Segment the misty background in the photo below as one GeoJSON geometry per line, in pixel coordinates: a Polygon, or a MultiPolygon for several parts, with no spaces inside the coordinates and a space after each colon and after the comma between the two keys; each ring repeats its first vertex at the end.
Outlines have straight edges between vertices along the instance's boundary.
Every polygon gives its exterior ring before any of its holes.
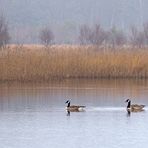
{"type": "Polygon", "coordinates": [[[8,21],[10,33],[12,37],[11,40],[12,43],[39,43],[38,35],[41,28],[46,27],[46,26],[50,27],[53,32],[55,36],[55,43],[61,44],[64,43],[77,43],[77,38],[79,33],[79,29],[80,25],[86,24],[91,26],[92,25],[99,23],[105,28],[110,28],[114,25],[126,31],[129,27],[133,24],[140,28],[144,22],[148,22],[148,14],[147,12],[148,0],[0,0],[0,13],[4,15],[8,21]]]}

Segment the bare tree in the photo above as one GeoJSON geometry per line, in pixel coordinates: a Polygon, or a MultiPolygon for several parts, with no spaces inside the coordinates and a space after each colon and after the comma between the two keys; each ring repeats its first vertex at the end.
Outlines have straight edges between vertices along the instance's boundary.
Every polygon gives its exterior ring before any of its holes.
{"type": "Polygon", "coordinates": [[[85,45],[88,44],[96,45],[100,47],[104,41],[106,37],[106,34],[102,27],[98,24],[96,25],[92,28],[91,28],[86,25],[81,26],[80,31],[79,39],[81,44],[85,45]]]}
{"type": "Polygon", "coordinates": [[[140,31],[134,26],[131,27],[131,32],[130,41],[133,47],[143,48],[142,47],[144,46],[145,42],[145,36],[144,31],[140,31]]]}
{"type": "Polygon", "coordinates": [[[89,26],[85,25],[82,25],[80,28],[80,33],[79,38],[80,44],[84,45],[92,43],[90,42],[91,38],[91,28],[90,30],[89,26]]]}
{"type": "Polygon", "coordinates": [[[146,45],[148,45],[148,22],[143,25],[145,38],[146,45]]]}
{"type": "Polygon", "coordinates": [[[106,33],[103,28],[101,28],[100,24],[96,24],[94,27],[93,31],[92,29],[91,40],[92,44],[96,45],[100,47],[102,45],[106,38],[106,33]]]}
{"type": "Polygon", "coordinates": [[[40,34],[39,38],[40,36],[41,43],[45,45],[46,47],[50,45],[54,39],[54,35],[52,31],[48,28],[45,28],[41,30],[40,34]]]}
{"type": "Polygon", "coordinates": [[[130,38],[130,42],[134,48],[135,47],[137,46],[137,42],[138,30],[135,26],[131,26],[130,31],[131,33],[130,38]]]}
{"type": "Polygon", "coordinates": [[[6,22],[4,17],[2,15],[0,18],[0,48],[3,47],[5,47],[9,42],[10,38],[8,30],[8,24],[6,22]]]}
{"type": "Polygon", "coordinates": [[[123,46],[126,42],[127,41],[126,36],[123,31],[118,29],[114,26],[115,27],[111,28],[107,34],[107,42],[113,47],[111,48],[115,48],[117,46],[123,46]]]}

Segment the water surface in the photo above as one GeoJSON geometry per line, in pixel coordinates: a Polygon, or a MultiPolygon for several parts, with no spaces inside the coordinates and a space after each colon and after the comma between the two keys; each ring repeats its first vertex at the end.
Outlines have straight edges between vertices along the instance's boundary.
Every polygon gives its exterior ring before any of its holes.
{"type": "Polygon", "coordinates": [[[66,148],[87,148],[123,148],[121,147],[148,148],[148,109],[146,108],[144,112],[128,114],[125,109],[126,105],[124,101],[128,98],[131,98],[133,103],[140,103],[148,105],[148,82],[144,80],[67,80],[63,81],[54,81],[46,83],[0,83],[0,147],[3,148],[66,148]],[[71,112],[69,116],[65,110],[65,102],[67,99],[71,100],[72,104],[85,105],[87,106],[85,112],[71,112]]]}

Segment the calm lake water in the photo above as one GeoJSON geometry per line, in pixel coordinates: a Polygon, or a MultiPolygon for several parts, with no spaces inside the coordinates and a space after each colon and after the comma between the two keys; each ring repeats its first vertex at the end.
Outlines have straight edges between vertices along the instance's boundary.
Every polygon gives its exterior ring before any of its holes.
{"type": "Polygon", "coordinates": [[[148,105],[148,81],[142,80],[67,80],[65,81],[61,81],[46,83],[30,83],[26,84],[10,83],[1,83],[0,86],[0,148],[74,148],[125,148],[129,147],[140,148],[148,148],[148,109],[146,107],[144,112],[127,114],[125,99],[131,98],[133,103],[136,103],[148,105]],[[77,105],[86,105],[86,112],[71,112],[68,117],[65,107],[65,100],[70,99],[72,104],[77,105]]]}

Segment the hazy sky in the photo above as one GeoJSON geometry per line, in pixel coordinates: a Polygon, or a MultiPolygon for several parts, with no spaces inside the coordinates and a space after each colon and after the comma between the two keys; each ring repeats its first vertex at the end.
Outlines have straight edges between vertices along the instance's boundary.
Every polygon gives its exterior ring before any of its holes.
{"type": "Polygon", "coordinates": [[[110,27],[114,24],[121,27],[122,29],[126,29],[129,25],[134,24],[140,26],[143,22],[148,21],[148,15],[147,11],[148,5],[148,0],[0,0],[0,11],[6,16],[11,28],[16,28],[12,30],[14,34],[14,32],[19,35],[23,27],[24,33],[27,34],[27,30],[31,34],[32,32],[32,37],[28,36],[32,39],[36,35],[33,30],[37,31],[43,26],[50,26],[55,33],[59,42],[62,42],[63,34],[67,34],[65,40],[69,42],[74,39],[78,30],[79,25],[83,24],[87,24],[91,25],[99,22],[105,27],[110,27]],[[16,32],[17,29],[17,33],[16,32]]]}

